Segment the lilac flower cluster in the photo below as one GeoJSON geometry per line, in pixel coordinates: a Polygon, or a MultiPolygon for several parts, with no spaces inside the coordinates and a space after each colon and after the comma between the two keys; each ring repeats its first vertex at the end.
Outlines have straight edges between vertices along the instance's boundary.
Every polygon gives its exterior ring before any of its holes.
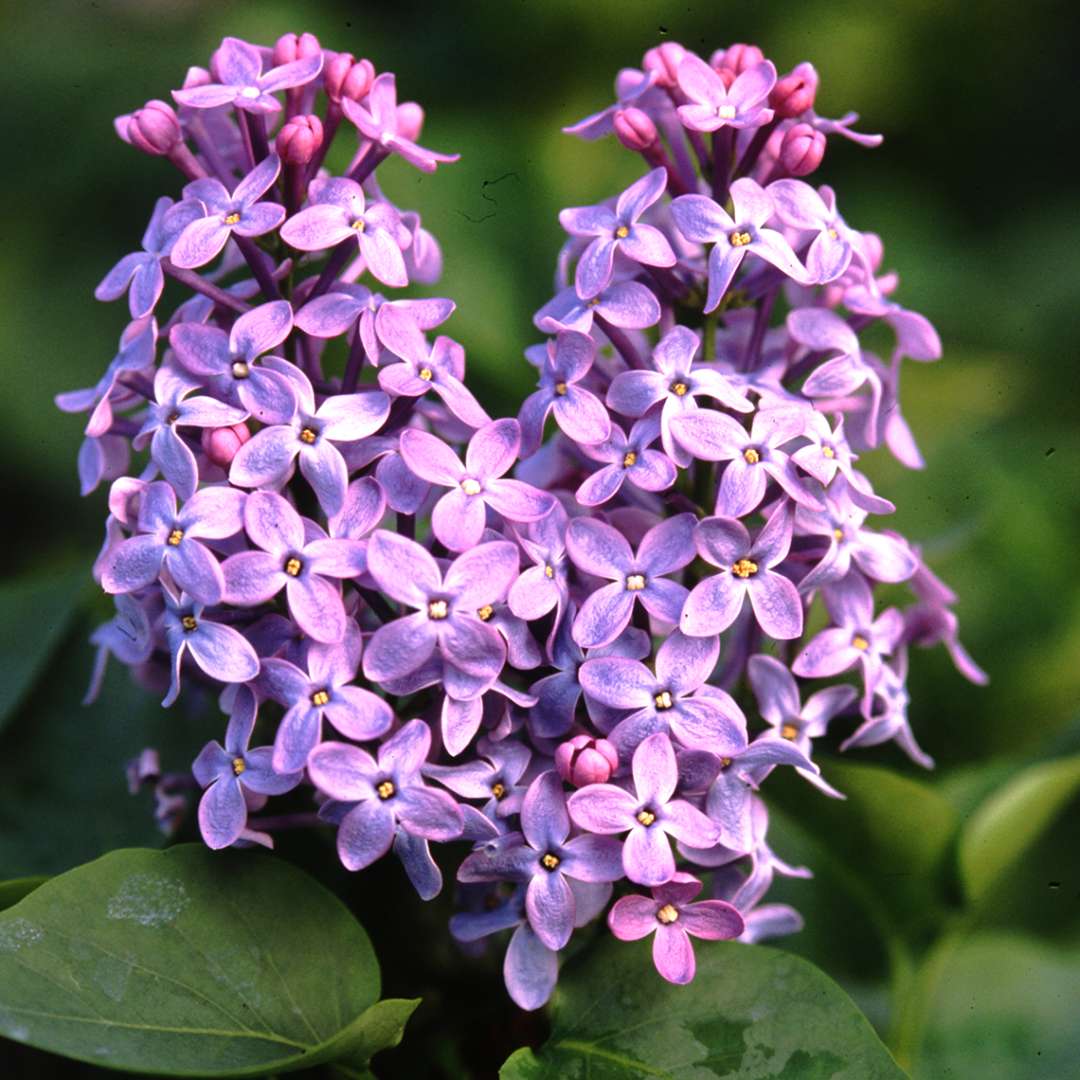
{"type": "MultiPolygon", "coordinates": [[[[454,159],[418,145],[424,111],[397,98],[394,76],[302,34],[261,49],[231,37],[174,92],[115,122],[123,140],[174,163],[187,179],[177,199],[159,199],[139,252],[123,257],[97,288],[100,299],[127,299],[131,318],[102,380],[58,399],[63,410],[90,414],[78,468],[84,494],[111,481],[106,537],[94,570],[117,615],[93,635],[99,651],[91,697],[112,654],[173,703],[183,686],[218,690],[229,727],[194,760],[200,831],[211,848],[271,842],[276,827],[322,823],[335,829],[342,864],[358,871],[392,850],[424,900],[443,887],[430,843],[465,843],[452,934],[463,943],[511,929],[504,969],[509,994],[525,1009],[546,1002],[571,933],[603,913],[619,939],[652,937],[656,969],[676,984],[694,977],[693,938],[753,941],[799,928],[796,911],[764,900],[774,874],[808,875],[771,851],[761,785],[776,767],[791,767],[828,796],[840,797],[812,757],[836,717],[856,725],[841,748],[892,742],[929,767],[909,727],[905,678],[909,646],[944,643],[968,679],[986,679],[958,642],[954,598],[904,537],[866,522],[895,509],[856,467],[860,455],[883,444],[906,466],[923,464],[897,401],[902,361],[937,360],[941,345],[928,320],[894,302],[879,239],[844,222],[831,189],[809,184],[832,134],[872,146],[880,140],[815,114],[816,72],[806,63],[781,78],[756,47],[736,44],[705,59],[669,42],[617,78],[617,103],[567,129],[589,140],[612,133],[647,166],[641,179],[604,204],[564,210],[556,293],[534,316],[546,341],[526,351],[538,381],[516,419],[491,419],[467,387],[463,346],[439,332],[454,303],[374,292],[436,281],[442,254],[416,213],[396,206],[378,185],[377,167],[393,154],[425,172],[454,159]],[[874,356],[858,335],[879,321],[893,331],[892,355],[874,356]],[[907,582],[915,603],[881,608],[879,585],[907,582]],[[167,316],[159,306],[168,280],[187,293],[167,316]],[[259,816],[268,798],[290,794],[290,814],[259,816]]],[[[157,781],[161,818],[175,824],[181,788],[147,751],[131,775],[157,781]]]]}

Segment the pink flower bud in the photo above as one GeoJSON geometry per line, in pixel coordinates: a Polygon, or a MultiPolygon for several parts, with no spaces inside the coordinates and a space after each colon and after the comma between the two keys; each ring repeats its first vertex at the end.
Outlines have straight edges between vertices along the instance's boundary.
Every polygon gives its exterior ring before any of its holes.
{"type": "Polygon", "coordinates": [[[618,754],[613,745],[605,739],[592,737],[582,734],[574,737],[558,746],[555,753],[555,762],[557,770],[564,781],[579,787],[594,783],[605,783],[618,766],[618,754]]]}
{"type": "Polygon", "coordinates": [[[210,461],[222,468],[227,469],[240,448],[251,438],[251,433],[244,422],[235,425],[212,429],[206,428],[202,430],[201,443],[203,449],[210,461]]]}
{"type": "Polygon", "coordinates": [[[679,64],[686,55],[685,48],[674,42],[667,42],[646,52],[643,59],[643,67],[646,72],[653,72],[656,85],[665,88],[669,88],[677,85],[677,73],[679,64]]]}
{"type": "Polygon", "coordinates": [[[800,115],[813,106],[819,81],[817,73],[812,64],[804,62],[799,64],[788,74],[778,80],[769,96],[769,102],[778,119],[789,119],[800,115]]]}
{"type": "Polygon", "coordinates": [[[306,32],[300,35],[289,33],[282,35],[275,43],[272,54],[272,66],[278,66],[307,58],[321,53],[321,46],[316,36],[310,33],[306,32]]]}
{"type": "Polygon", "coordinates": [[[285,123],[277,134],[275,142],[277,153],[285,163],[293,165],[308,165],[323,142],[323,125],[316,115],[304,115],[291,118],[285,123]]]}
{"type": "Polygon", "coordinates": [[[375,77],[375,70],[370,61],[363,59],[356,61],[351,53],[337,53],[324,68],[324,84],[327,95],[331,102],[338,105],[343,97],[358,102],[368,94],[375,77]]]}
{"type": "Polygon", "coordinates": [[[824,134],[805,123],[799,123],[786,130],[780,152],[780,165],[790,176],[799,177],[808,175],[816,170],[824,157],[826,142],[824,134]]]}
{"type": "Polygon", "coordinates": [[[614,132],[622,145],[632,151],[641,152],[655,145],[658,139],[657,129],[651,118],[641,109],[631,107],[616,112],[613,121],[614,132]]]}
{"type": "Polygon", "coordinates": [[[419,141],[425,117],[423,108],[417,102],[405,102],[398,105],[396,111],[398,134],[404,138],[414,142],[419,141]]]}
{"type": "Polygon", "coordinates": [[[151,100],[142,108],[135,111],[130,117],[126,132],[128,141],[137,148],[150,155],[159,156],[167,156],[182,140],[182,133],[177,115],[171,106],[161,100],[151,100]]]}
{"type": "Polygon", "coordinates": [[[715,53],[711,59],[711,66],[722,72],[726,71],[731,72],[733,76],[737,76],[746,70],[764,61],[764,55],[761,49],[755,45],[740,43],[735,43],[722,52],[722,56],[715,53]]]}

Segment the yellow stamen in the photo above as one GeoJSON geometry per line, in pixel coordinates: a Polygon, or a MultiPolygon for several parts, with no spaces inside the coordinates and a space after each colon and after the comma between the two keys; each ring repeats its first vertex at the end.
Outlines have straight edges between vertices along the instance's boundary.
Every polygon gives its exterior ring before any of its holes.
{"type": "Polygon", "coordinates": [[[558,396],[565,396],[568,390],[568,386],[566,382],[559,381],[561,382],[556,383],[554,387],[555,394],[558,396]]]}
{"type": "Polygon", "coordinates": [[[324,689],[320,689],[313,693],[311,697],[312,704],[316,706],[325,706],[329,701],[329,695],[328,691],[324,689]]]}
{"type": "Polygon", "coordinates": [[[493,797],[497,800],[503,799],[507,793],[505,785],[501,782],[497,782],[493,784],[491,789],[493,797]]]}
{"type": "Polygon", "coordinates": [[[795,725],[788,723],[781,726],[780,733],[783,739],[791,741],[795,740],[798,734],[798,730],[795,725]]]}
{"type": "Polygon", "coordinates": [[[835,451],[831,446],[825,445],[822,449],[823,456],[829,459],[833,459],[835,456],[835,451]]]}
{"type": "Polygon", "coordinates": [[[644,574],[636,573],[628,576],[626,580],[626,589],[629,591],[640,591],[644,589],[646,584],[646,580],[644,574]]]}
{"type": "Polygon", "coordinates": [[[446,600],[439,600],[431,601],[428,606],[429,619],[440,620],[447,618],[448,614],[448,606],[446,600]]]}
{"type": "Polygon", "coordinates": [[[830,227],[827,231],[828,236],[832,239],[838,239],[838,233],[834,228],[830,227]]]}
{"type": "Polygon", "coordinates": [[[722,769],[728,768],[732,763],[732,759],[729,757],[720,757],[720,764],[722,769]]]}
{"type": "Polygon", "coordinates": [[[418,373],[419,378],[424,381],[432,381],[433,377],[433,371],[428,367],[422,367],[418,373]]]}
{"type": "Polygon", "coordinates": [[[629,228],[625,225],[620,225],[615,231],[616,238],[621,239],[625,239],[629,234],[629,228]]]}
{"type": "Polygon", "coordinates": [[[288,559],[285,565],[284,570],[289,576],[296,577],[302,572],[303,564],[299,558],[293,556],[288,559]]]}
{"type": "Polygon", "coordinates": [[[756,464],[761,460],[759,451],[752,447],[745,449],[743,455],[745,461],[749,464],[756,464]]]}
{"type": "Polygon", "coordinates": [[[384,780],[376,786],[376,791],[380,799],[386,800],[392,797],[395,793],[395,787],[392,781],[388,780],[384,780]]]}
{"type": "Polygon", "coordinates": [[[643,809],[635,816],[637,821],[644,826],[649,827],[656,821],[656,815],[651,810],[643,809]]]}
{"type": "Polygon", "coordinates": [[[178,546],[182,540],[184,535],[183,531],[178,528],[174,528],[170,533],[167,539],[167,543],[171,546],[178,546]]]}
{"type": "Polygon", "coordinates": [[[365,228],[365,222],[363,218],[359,218],[352,223],[352,227],[355,231],[359,232],[363,232],[365,228]]]}
{"type": "Polygon", "coordinates": [[[672,698],[669,691],[665,690],[654,696],[654,703],[657,710],[663,710],[670,709],[673,704],[672,698]]]}
{"type": "Polygon", "coordinates": [[[242,757],[235,757],[232,761],[232,768],[234,775],[239,776],[246,770],[246,765],[242,757]]]}
{"type": "Polygon", "coordinates": [[[746,246],[751,243],[752,238],[750,232],[736,230],[729,235],[729,241],[732,247],[741,247],[746,246]]]}
{"type": "Polygon", "coordinates": [[[556,869],[559,865],[560,861],[558,857],[551,853],[547,853],[542,856],[540,861],[543,867],[550,871],[556,869]]]}
{"type": "Polygon", "coordinates": [[[870,642],[863,636],[856,634],[852,640],[852,646],[860,651],[865,651],[869,649],[870,642]]]}
{"type": "Polygon", "coordinates": [[[228,214],[224,217],[224,223],[231,226],[240,222],[241,217],[240,213],[235,211],[228,214]]]}
{"type": "Polygon", "coordinates": [[[844,539],[844,532],[842,528],[836,527],[833,531],[833,535],[836,540],[839,541],[844,539]]]}
{"type": "Polygon", "coordinates": [[[555,572],[553,567],[548,563],[544,568],[544,572],[545,576],[549,579],[553,579],[555,572]]]}
{"type": "Polygon", "coordinates": [[[301,431],[299,435],[300,440],[306,444],[310,445],[315,443],[318,434],[312,429],[308,427],[304,427],[301,431]]]}
{"type": "Polygon", "coordinates": [[[250,370],[248,364],[243,361],[234,361],[231,368],[233,377],[237,379],[245,379],[249,377],[250,370]]]}
{"type": "Polygon", "coordinates": [[[682,381],[677,381],[671,385],[670,390],[677,396],[681,397],[686,395],[689,389],[688,385],[682,381]]]}
{"type": "Polygon", "coordinates": [[[634,466],[637,461],[637,454],[633,451],[629,451],[624,454],[623,463],[622,462],[624,468],[629,468],[634,466]]]}
{"type": "Polygon", "coordinates": [[[672,904],[666,904],[658,910],[657,915],[658,921],[665,925],[669,925],[675,922],[679,917],[679,912],[672,904]]]}
{"type": "Polygon", "coordinates": [[[732,566],[731,571],[734,575],[744,580],[752,576],[758,572],[758,564],[747,558],[741,558],[732,566]]]}
{"type": "Polygon", "coordinates": [[[461,488],[466,495],[470,496],[474,496],[480,493],[481,489],[481,485],[475,478],[465,478],[461,483],[461,488]]]}
{"type": "Polygon", "coordinates": [[[477,615],[481,621],[488,621],[494,613],[494,609],[492,605],[489,604],[484,606],[477,610],[477,615]]]}
{"type": "Polygon", "coordinates": [[[186,615],[181,618],[181,625],[185,632],[189,632],[194,631],[197,627],[197,621],[193,615],[186,615]]]}

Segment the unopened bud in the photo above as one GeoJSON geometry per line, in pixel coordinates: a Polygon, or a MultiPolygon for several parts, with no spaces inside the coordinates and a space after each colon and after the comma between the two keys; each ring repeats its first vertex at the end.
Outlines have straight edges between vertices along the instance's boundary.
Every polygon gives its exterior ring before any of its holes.
{"type": "Polygon", "coordinates": [[[425,118],[424,109],[417,102],[405,102],[398,105],[396,112],[398,134],[402,137],[414,142],[419,139],[425,118]]]}
{"type": "Polygon", "coordinates": [[[736,76],[765,60],[762,50],[756,45],[740,43],[735,43],[723,51],[722,55],[714,54],[712,60],[712,66],[722,72],[727,71],[736,76]]]}
{"type": "Polygon", "coordinates": [[[131,145],[150,155],[159,156],[167,156],[182,140],[182,132],[177,115],[170,105],[160,100],[151,100],[143,107],[137,110],[130,116],[126,130],[127,138],[131,145]]]}
{"type": "Polygon", "coordinates": [[[339,105],[343,97],[358,102],[368,94],[375,77],[375,69],[369,60],[363,59],[356,61],[351,53],[337,53],[324,68],[324,84],[327,96],[332,103],[339,105]]]}
{"type": "Polygon", "coordinates": [[[622,145],[628,149],[637,152],[645,151],[657,143],[658,135],[654,122],[644,111],[635,107],[630,107],[616,112],[613,121],[614,132],[622,145]]]}
{"type": "Polygon", "coordinates": [[[670,88],[676,86],[678,81],[678,69],[679,65],[686,54],[685,48],[674,42],[667,42],[646,52],[643,59],[644,71],[654,73],[654,81],[656,85],[665,88],[670,88]]]}
{"type": "Polygon", "coordinates": [[[278,155],[287,164],[304,166],[310,163],[323,141],[323,126],[321,120],[316,115],[302,115],[288,119],[276,136],[275,144],[278,155]]]}
{"type": "Polygon", "coordinates": [[[225,469],[229,467],[239,449],[251,438],[251,434],[245,423],[242,422],[234,425],[212,429],[208,428],[203,429],[201,439],[202,448],[211,462],[225,469]]]}
{"type": "Polygon", "coordinates": [[[803,62],[798,65],[788,74],[778,80],[769,96],[769,103],[778,119],[789,119],[800,115],[813,106],[819,79],[816,71],[811,63],[803,62]]]}
{"type": "Polygon", "coordinates": [[[780,151],[780,165],[787,174],[794,177],[805,176],[815,171],[820,165],[825,153],[826,140],[824,134],[806,123],[797,123],[785,132],[780,151]]]}
{"type": "Polygon", "coordinates": [[[282,35],[275,43],[272,53],[272,66],[278,66],[317,55],[321,52],[321,47],[316,35],[306,32],[301,34],[289,33],[282,35]]]}
{"type": "Polygon", "coordinates": [[[555,753],[556,768],[563,780],[577,787],[581,787],[589,784],[606,782],[618,766],[618,755],[614,746],[605,739],[592,737],[582,734],[574,737],[558,746],[555,753]]]}

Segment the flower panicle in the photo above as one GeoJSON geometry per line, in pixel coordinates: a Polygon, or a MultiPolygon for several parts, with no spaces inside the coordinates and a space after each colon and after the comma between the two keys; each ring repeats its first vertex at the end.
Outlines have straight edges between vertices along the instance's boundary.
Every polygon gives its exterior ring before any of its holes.
{"type": "Polygon", "coordinates": [[[668,41],[618,76],[616,103],[565,129],[589,141],[611,135],[646,166],[639,180],[601,204],[564,209],[555,293],[533,317],[544,340],[525,351],[538,382],[515,418],[491,418],[467,385],[464,347],[444,332],[454,301],[395,291],[439,279],[442,251],[415,211],[397,206],[381,188],[378,167],[393,154],[427,173],[457,158],[422,147],[423,109],[398,101],[395,75],[292,33],[263,48],[231,37],[172,94],[115,121],[121,139],[177,166],[179,190],[158,199],[138,252],[124,256],[96,288],[99,300],[126,300],[130,319],[101,380],[57,399],[62,410],[88,415],[78,468],[84,495],[109,482],[106,534],[93,573],[116,604],[116,617],[96,631],[95,695],[111,656],[172,704],[184,691],[216,691],[228,725],[183,774],[164,774],[151,750],[131,766],[132,784],[154,783],[162,827],[175,828],[196,791],[198,828],[211,848],[273,843],[273,832],[292,825],[335,828],[341,863],[357,871],[393,851],[423,900],[444,887],[430,844],[464,844],[452,934],[463,944],[511,930],[504,971],[510,996],[525,1009],[545,1003],[572,932],[604,914],[619,939],[652,937],[656,969],[676,984],[694,977],[693,938],[755,940],[799,929],[795,910],[763,902],[775,874],[807,876],[771,850],[760,786],[775,768],[791,767],[827,797],[842,797],[814,759],[814,742],[847,723],[843,749],[892,741],[919,765],[932,765],[912,734],[905,686],[909,646],[944,643],[966,678],[987,678],[958,641],[954,594],[928,569],[916,544],[867,520],[894,511],[858,468],[859,456],[883,446],[910,468],[924,464],[898,404],[902,362],[938,360],[942,347],[929,321],[895,302],[896,275],[882,273],[881,241],[845,222],[832,188],[811,182],[832,136],[880,142],[814,112],[818,73],[805,62],[783,76],[755,45],[732,45],[705,58],[668,41]],[[892,354],[875,356],[859,336],[877,322],[892,331],[892,354]],[[912,605],[880,607],[878,586],[908,583],[912,605]],[[826,626],[811,633],[809,609],[820,602],[826,626]]]}

